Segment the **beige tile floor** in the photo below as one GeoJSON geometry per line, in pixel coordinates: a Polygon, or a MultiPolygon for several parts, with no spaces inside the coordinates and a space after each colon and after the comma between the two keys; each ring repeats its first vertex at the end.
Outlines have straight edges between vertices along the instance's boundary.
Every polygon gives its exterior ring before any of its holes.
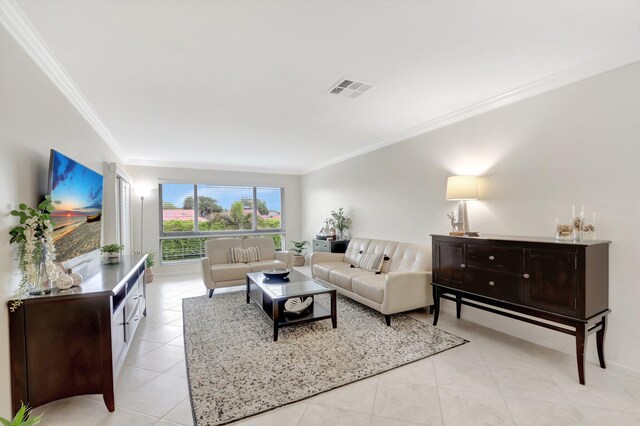
{"type": "MultiPolygon", "coordinates": [[[[263,425],[351,425],[396,426],[422,424],[457,425],[640,425],[640,380],[612,370],[603,370],[591,363],[587,367],[587,386],[578,385],[574,357],[453,317],[445,313],[441,315],[439,327],[467,339],[470,343],[388,372],[237,423],[244,426],[263,425]]],[[[181,298],[205,294],[200,278],[196,275],[185,277],[158,277],[148,287],[148,315],[142,322],[126,360],[126,364],[116,389],[116,412],[108,413],[99,395],[81,396],[58,401],[37,408],[33,412],[44,413],[44,425],[192,425],[183,349],[181,298]]],[[[410,314],[420,320],[431,322],[432,318],[422,310],[410,314]]]]}

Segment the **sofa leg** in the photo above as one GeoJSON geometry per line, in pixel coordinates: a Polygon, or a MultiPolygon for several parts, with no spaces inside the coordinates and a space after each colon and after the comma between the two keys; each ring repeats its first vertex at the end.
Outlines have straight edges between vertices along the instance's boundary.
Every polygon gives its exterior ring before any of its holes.
{"type": "Polygon", "coordinates": [[[384,315],[386,324],[388,326],[392,325],[391,324],[391,315],[384,315]]]}
{"type": "Polygon", "coordinates": [[[209,289],[208,292],[208,297],[211,298],[212,298],[212,297],[214,293],[214,289],[209,289]]]}

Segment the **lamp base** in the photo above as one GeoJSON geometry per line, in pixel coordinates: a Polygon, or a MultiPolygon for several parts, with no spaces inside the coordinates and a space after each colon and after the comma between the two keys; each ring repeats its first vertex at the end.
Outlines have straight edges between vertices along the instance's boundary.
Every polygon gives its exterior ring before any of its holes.
{"type": "Polygon", "coordinates": [[[463,232],[449,232],[449,236],[463,236],[466,234],[463,232]]]}

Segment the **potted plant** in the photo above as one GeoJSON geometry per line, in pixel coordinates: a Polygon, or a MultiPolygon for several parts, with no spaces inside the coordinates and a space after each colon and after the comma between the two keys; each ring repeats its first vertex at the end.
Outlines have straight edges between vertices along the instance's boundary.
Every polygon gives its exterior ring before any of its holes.
{"type": "Polygon", "coordinates": [[[293,252],[294,256],[293,266],[304,266],[305,262],[305,257],[303,252],[306,248],[306,244],[308,244],[308,241],[290,241],[295,246],[288,251],[293,252]]]}
{"type": "Polygon", "coordinates": [[[155,258],[156,252],[151,250],[150,250],[146,252],[147,256],[146,260],[145,261],[145,283],[151,283],[153,280],[154,275],[153,274],[152,267],[154,266],[155,262],[155,258]]]}
{"type": "Polygon", "coordinates": [[[119,263],[120,259],[120,252],[124,249],[124,245],[114,243],[110,244],[100,247],[100,251],[106,261],[104,262],[107,263],[114,264],[119,263]]]}
{"type": "MultiPolygon", "coordinates": [[[[51,285],[57,279],[59,272],[55,262],[55,247],[53,241],[54,224],[50,220],[50,215],[54,208],[50,197],[48,194],[37,208],[32,208],[23,203],[20,204],[18,210],[12,210],[11,215],[19,218],[20,224],[12,228],[9,233],[11,237],[10,244],[16,243],[18,246],[17,257],[21,274],[21,280],[16,293],[21,295],[27,292],[33,295],[47,294],[51,292],[51,285]]],[[[11,311],[15,310],[21,303],[18,299],[12,302],[11,311]]]]}
{"type": "Polygon", "coordinates": [[[344,230],[349,229],[352,223],[351,219],[345,216],[341,206],[338,211],[331,211],[331,217],[330,221],[333,226],[337,231],[337,240],[341,240],[345,239],[345,235],[344,230]]]}
{"type": "Polygon", "coordinates": [[[10,420],[0,417],[0,423],[3,426],[31,426],[39,424],[41,421],[42,415],[38,416],[30,416],[29,413],[31,409],[26,406],[23,403],[21,407],[18,411],[13,419],[14,420],[10,420]]]}

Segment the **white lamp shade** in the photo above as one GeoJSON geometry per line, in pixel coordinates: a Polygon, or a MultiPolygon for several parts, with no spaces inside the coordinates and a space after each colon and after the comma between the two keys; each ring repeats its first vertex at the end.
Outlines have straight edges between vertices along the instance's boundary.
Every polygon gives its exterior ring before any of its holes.
{"type": "Polygon", "coordinates": [[[151,190],[148,186],[138,186],[140,187],[135,187],[134,191],[137,196],[140,197],[146,197],[150,194],[151,190]]]}
{"type": "Polygon", "coordinates": [[[477,176],[452,176],[448,178],[446,192],[446,200],[474,200],[478,199],[478,193],[477,176]]]}

